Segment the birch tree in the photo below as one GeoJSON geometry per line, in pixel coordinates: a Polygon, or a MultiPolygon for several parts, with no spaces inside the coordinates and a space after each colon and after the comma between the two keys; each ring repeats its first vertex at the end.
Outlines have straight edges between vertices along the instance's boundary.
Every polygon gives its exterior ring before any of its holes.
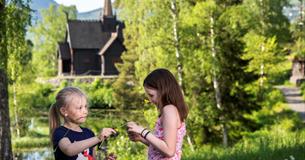
{"type": "Polygon", "coordinates": [[[17,92],[23,72],[25,71],[25,66],[29,63],[31,56],[30,48],[29,43],[25,38],[26,34],[26,29],[29,25],[30,19],[30,9],[28,3],[23,4],[23,3],[16,1],[11,1],[7,6],[7,32],[6,36],[9,37],[9,41],[7,41],[8,59],[8,73],[9,79],[13,89],[13,104],[12,106],[14,110],[14,121],[15,125],[14,129],[15,129],[17,133],[17,137],[20,136],[18,111],[17,92]]]}

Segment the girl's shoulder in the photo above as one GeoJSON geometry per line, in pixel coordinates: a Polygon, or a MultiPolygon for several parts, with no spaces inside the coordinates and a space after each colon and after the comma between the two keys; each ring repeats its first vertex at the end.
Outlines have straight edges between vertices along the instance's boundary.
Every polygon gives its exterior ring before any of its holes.
{"type": "Polygon", "coordinates": [[[165,121],[169,122],[171,121],[172,123],[176,123],[178,128],[181,126],[181,123],[178,110],[177,107],[171,104],[167,105],[162,108],[162,115],[160,117],[161,124],[165,123],[165,121]]]}
{"type": "MultiPolygon", "coordinates": [[[[74,131],[67,128],[63,126],[61,126],[57,127],[54,131],[54,135],[60,135],[64,134],[68,132],[75,133],[82,133],[80,132],[74,131]]],[[[92,134],[94,135],[94,133],[91,129],[84,127],[80,127],[82,130],[82,132],[92,134]]]]}
{"type": "Polygon", "coordinates": [[[167,112],[168,113],[173,113],[178,112],[177,107],[175,105],[169,104],[167,105],[165,105],[162,109],[163,113],[167,112]]]}
{"type": "Polygon", "coordinates": [[[53,136],[52,134],[53,144],[56,144],[57,146],[57,144],[63,137],[67,136],[68,132],[69,134],[69,129],[68,129],[63,126],[61,126],[57,127],[54,131],[53,136]]]}
{"type": "Polygon", "coordinates": [[[67,128],[63,126],[60,126],[58,127],[54,130],[54,134],[61,134],[66,132],[67,131],[69,130],[67,128]]]}
{"type": "Polygon", "coordinates": [[[168,104],[170,105],[167,105],[162,108],[162,113],[160,117],[162,122],[165,118],[166,119],[171,118],[169,119],[175,118],[179,118],[177,117],[179,114],[177,109],[174,105],[168,104]]]}

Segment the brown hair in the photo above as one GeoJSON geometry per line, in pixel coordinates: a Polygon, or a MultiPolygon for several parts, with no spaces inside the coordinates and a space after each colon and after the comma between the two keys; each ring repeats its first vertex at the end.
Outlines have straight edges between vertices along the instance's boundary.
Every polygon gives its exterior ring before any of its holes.
{"type": "Polygon", "coordinates": [[[180,119],[182,122],[187,118],[188,112],[188,108],[184,101],[184,99],[183,94],[179,85],[177,81],[171,72],[166,69],[161,68],[153,71],[144,79],[143,86],[149,88],[156,89],[158,94],[158,100],[161,114],[162,116],[162,111],[163,107],[170,104],[174,105],[177,109],[180,117],[180,119]]]}
{"type": "Polygon", "coordinates": [[[63,116],[60,111],[60,108],[66,106],[68,106],[69,102],[70,102],[69,99],[72,95],[76,95],[81,97],[85,97],[87,99],[86,95],[79,89],[75,87],[65,87],[57,93],[55,103],[50,107],[49,114],[49,130],[51,142],[52,144],[52,137],[55,129],[59,127],[60,125],[60,116],[64,117],[63,116]]]}

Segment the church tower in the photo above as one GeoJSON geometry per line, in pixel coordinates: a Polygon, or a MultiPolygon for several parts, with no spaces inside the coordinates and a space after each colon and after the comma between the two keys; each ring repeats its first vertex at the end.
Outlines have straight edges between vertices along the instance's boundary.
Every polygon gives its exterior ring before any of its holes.
{"type": "Polygon", "coordinates": [[[104,0],[104,5],[103,16],[106,17],[113,17],[112,8],[111,0],[104,0]]]}
{"type": "Polygon", "coordinates": [[[104,0],[104,4],[103,15],[101,15],[101,19],[103,23],[103,30],[107,32],[116,32],[116,17],[117,16],[113,15],[112,8],[111,0],[104,0]]]}

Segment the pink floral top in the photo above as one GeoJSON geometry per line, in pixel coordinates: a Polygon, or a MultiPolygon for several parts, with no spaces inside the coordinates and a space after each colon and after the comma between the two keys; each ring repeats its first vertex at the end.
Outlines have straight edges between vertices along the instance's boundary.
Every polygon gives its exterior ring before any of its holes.
{"type": "MultiPolygon", "coordinates": [[[[183,137],[184,137],[186,133],[186,126],[184,122],[183,122],[177,132],[176,150],[175,154],[174,156],[170,158],[166,158],[161,152],[156,149],[151,145],[149,145],[148,154],[148,160],[181,160],[182,150],[183,137]]],[[[155,129],[153,134],[160,139],[164,140],[164,133],[161,122],[161,118],[159,117],[155,125],[155,129]]]]}

